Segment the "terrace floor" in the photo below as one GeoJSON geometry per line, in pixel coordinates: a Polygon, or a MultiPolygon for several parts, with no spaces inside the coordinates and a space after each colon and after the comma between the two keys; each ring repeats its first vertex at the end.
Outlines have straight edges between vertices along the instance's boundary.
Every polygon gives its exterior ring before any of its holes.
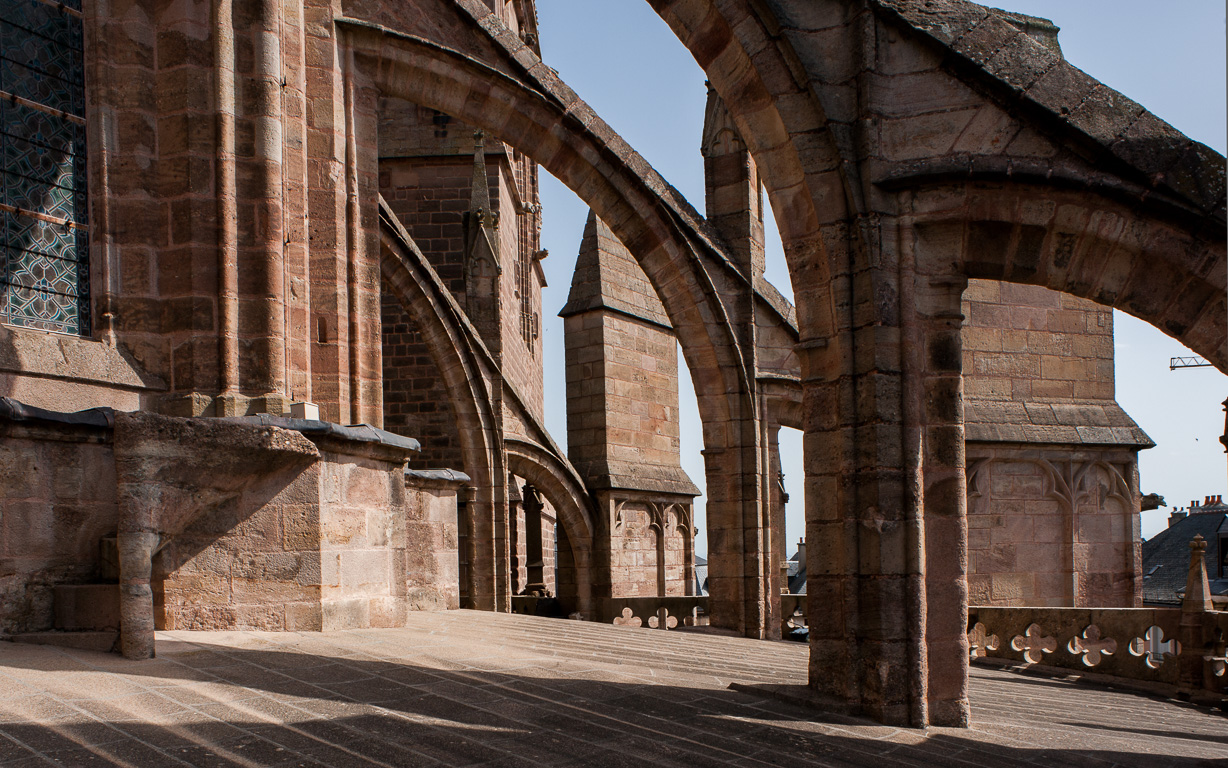
{"type": "Polygon", "coordinates": [[[1228,764],[1228,717],[1155,699],[981,668],[970,671],[974,726],[968,729],[899,730],[728,689],[730,682],[803,684],[808,653],[804,645],[467,611],[412,614],[408,628],[317,633],[159,632],[157,660],[131,663],[115,655],[0,642],[0,765],[7,766],[371,766],[468,765],[492,766],[911,766],[1159,766],[1228,764]]]}

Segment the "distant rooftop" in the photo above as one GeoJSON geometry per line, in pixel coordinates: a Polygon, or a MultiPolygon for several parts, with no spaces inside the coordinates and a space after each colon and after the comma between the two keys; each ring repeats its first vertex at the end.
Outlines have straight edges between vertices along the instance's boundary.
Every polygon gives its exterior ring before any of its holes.
{"type": "Polygon", "coordinates": [[[1193,499],[1188,508],[1177,508],[1170,515],[1168,527],[1143,543],[1143,597],[1145,605],[1178,606],[1185,591],[1190,559],[1189,542],[1200,534],[1207,543],[1204,559],[1208,573],[1212,596],[1228,597],[1228,505],[1223,502],[1222,495],[1207,495],[1201,503],[1193,499]]]}

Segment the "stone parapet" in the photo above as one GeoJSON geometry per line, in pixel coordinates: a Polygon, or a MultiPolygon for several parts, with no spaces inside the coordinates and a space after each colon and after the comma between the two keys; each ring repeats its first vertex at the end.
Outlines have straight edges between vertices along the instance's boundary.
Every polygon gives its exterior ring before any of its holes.
{"type": "Polygon", "coordinates": [[[1228,696],[1228,676],[1224,676],[1223,641],[1216,647],[1214,638],[1228,634],[1228,612],[1202,611],[1192,629],[1182,630],[1182,609],[1121,609],[1065,609],[1028,607],[1006,608],[975,606],[968,608],[969,644],[971,661],[1056,668],[1163,686],[1150,690],[1220,703],[1228,696]],[[1207,666],[1210,674],[1200,675],[1195,687],[1182,679],[1185,656],[1195,655],[1198,667],[1207,666]]]}
{"type": "Polygon", "coordinates": [[[450,469],[408,470],[404,471],[406,488],[405,538],[407,563],[405,573],[407,582],[406,599],[409,610],[438,610],[459,608],[460,586],[458,499],[460,491],[471,481],[465,473],[450,469]]]}
{"type": "Polygon", "coordinates": [[[8,576],[0,577],[0,633],[24,633],[97,624],[79,604],[91,585],[124,598],[125,653],[151,655],[153,628],[301,630],[400,625],[407,610],[458,607],[457,491],[469,478],[452,470],[406,471],[406,461],[418,442],[377,428],[262,415],[229,419],[185,419],[97,408],[70,414],[41,409],[0,397],[0,559],[8,576]],[[119,530],[120,586],[105,585],[100,541],[114,539],[119,530]],[[131,604],[138,597],[149,609],[131,604]]]}
{"type": "Polygon", "coordinates": [[[97,408],[75,413],[62,413],[35,408],[8,398],[0,398],[0,634],[14,634],[50,630],[56,623],[54,590],[58,585],[87,583],[99,579],[99,539],[116,530],[118,516],[113,448],[111,444],[113,413],[110,408],[97,408]]]}

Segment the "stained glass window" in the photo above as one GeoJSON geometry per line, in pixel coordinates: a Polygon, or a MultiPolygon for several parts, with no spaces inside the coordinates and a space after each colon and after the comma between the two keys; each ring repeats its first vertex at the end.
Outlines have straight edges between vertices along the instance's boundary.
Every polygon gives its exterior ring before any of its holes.
{"type": "Polygon", "coordinates": [[[0,0],[0,269],[0,322],[43,330],[85,335],[89,333],[88,233],[83,70],[83,34],[80,0],[47,3],[40,0],[0,0]]]}

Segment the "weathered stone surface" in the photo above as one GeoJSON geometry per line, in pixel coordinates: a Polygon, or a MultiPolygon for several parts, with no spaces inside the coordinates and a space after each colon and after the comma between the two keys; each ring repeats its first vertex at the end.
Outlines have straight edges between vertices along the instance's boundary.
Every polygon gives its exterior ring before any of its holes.
{"type": "MultiPolygon", "coordinates": [[[[579,193],[629,252],[655,295],[692,371],[705,428],[714,620],[748,634],[764,635],[772,621],[771,430],[784,422],[805,429],[809,533],[812,589],[825,613],[812,634],[811,684],[878,719],[915,725],[968,723],[963,621],[969,557],[999,570],[974,590],[1006,600],[1056,592],[1054,571],[1026,578],[1010,565],[1035,555],[966,523],[967,435],[1030,447],[1053,441],[1102,448],[1143,439],[1109,406],[1103,332],[1076,325],[1093,314],[1071,306],[986,308],[994,335],[963,339],[959,296],[970,276],[1052,288],[1145,318],[1223,368],[1227,365],[1224,161],[1060,59],[1045,25],[959,0],[653,2],[705,70],[720,105],[705,136],[712,224],[708,225],[537,56],[536,25],[525,3],[357,0],[343,10],[312,0],[298,12],[275,3],[184,6],[149,14],[86,5],[88,142],[107,151],[90,169],[97,332],[105,365],[58,344],[71,371],[55,362],[3,381],[65,410],[72,398],[184,416],[283,413],[295,402],[318,403],[327,422],[382,424],[385,393],[406,432],[412,416],[439,434],[472,479],[456,529],[467,601],[506,610],[521,547],[509,487],[517,473],[547,494],[559,522],[559,588],[594,599],[595,535],[617,521],[612,496],[596,510],[577,473],[541,428],[533,263],[537,161],[579,193]],[[773,200],[798,300],[795,323],[756,275],[759,181],[773,200]],[[473,127],[485,131],[469,165],[464,153],[473,127]],[[382,190],[414,228],[380,208],[382,190]],[[381,295],[393,293],[413,325],[390,304],[381,318],[381,295]],[[400,391],[382,385],[395,375],[415,382],[400,391]],[[450,409],[421,410],[446,391],[450,409]]],[[[449,570],[394,555],[408,536],[388,510],[406,503],[403,479],[384,445],[343,452],[321,438],[327,458],[296,475],[243,461],[277,442],[237,442],[233,457],[203,447],[135,457],[165,466],[165,477],[138,476],[126,437],[110,448],[75,437],[53,453],[26,423],[2,447],[39,445],[3,454],[3,593],[28,624],[50,617],[49,583],[87,578],[66,556],[89,543],[94,523],[115,517],[127,598],[139,606],[142,652],[150,649],[146,607],[156,598],[191,625],[291,628],[399,621],[409,574],[449,570]],[[170,603],[149,577],[162,532],[195,537],[175,555],[170,603]],[[111,449],[118,467],[118,500],[73,498],[111,449]]],[[[1123,538],[1113,521],[1086,519],[1069,538],[1074,593],[1106,600],[1122,582],[1094,564],[1123,538]]],[[[601,470],[621,484],[632,461],[671,448],[659,414],[626,410],[607,428],[621,454],[601,470]]],[[[650,588],[643,569],[678,573],[670,546],[649,550],[646,535],[619,555],[636,590],[650,588]]],[[[659,389],[668,372],[644,369],[625,344],[611,391],[580,393],[632,399],[635,387],[659,389]]],[[[216,428],[136,418],[166,445],[216,428]]],[[[1016,477],[1003,492],[1033,498],[1037,483],[1016,477]]],[[[1032,536],[1058,537],[1050,522],[1031,520],[1032,536]]],[[[423,541],[448,527],[442,519],[415,533],[423,541]]],[[[584,344],[605,343],[592,324],[584,344]]]]}
{"type": "Polygon", "coordinates": [[[416,614],[405,629],[346,631],[326,635],[168,632],[160,636],[161,657],[139,669],[101,654],[13,645],[4,648],[7,678],[29,695],[5,700],[3,733],[13,738],[12,758],[33,760],[51,742],[62,762],[97,760],[101,756],[159,765],[189,756],[195,761],[234,759],[275,764],[288,752],[329,765],[358,766],[436,760],[445,764],[531,761],[543,766],[651,764],[751,764],[777,756],[786,742],[792,761],[889,768],[962,759],[978,765],[1047,765],[1059,760],[1079,764],[1113,755],[1165,768],[1227,758],[1221,717],[1202,708],[1061,679],[1038,679],[978,665],[969,672],[974,721],[968,730],[933,728],[922,734],[883,727],[862,718],[824,713],[825,701],[797,703],[805,692],[805,647],[798,644],[461,611],[416,614]],[[1145,735],[1121,729],[1121,723],[1136,716],[1154,724],[1145,735]],[[50,727],[73,733],[76,744],[47,740],[50,727]],[[569,726],[553,733],[532,732],[545,720],[569,726]],[[458,717],[482,720],[483,727],[457,726],[458,717]],[[111,724],[102,731],[90,727],[99,717],[111,724]],[[779,691],[793,693],[785,702],[773,696],[779,691]],[[424,688],[449,695],[422,695],[424,688]]]}

